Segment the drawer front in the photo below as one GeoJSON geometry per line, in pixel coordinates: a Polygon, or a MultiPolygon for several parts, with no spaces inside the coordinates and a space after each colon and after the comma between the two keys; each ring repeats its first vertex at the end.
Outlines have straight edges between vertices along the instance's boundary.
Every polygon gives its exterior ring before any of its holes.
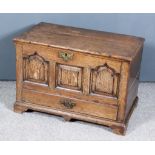
{"type": "Polygon", "coordinates": [[[23,70],[24,81],[33,82],[31,83],[41,84],[42,87],[46,86],[46,89],[53,89],[53,91],[62,90],[68,91],[71,93],[78,94],[77,98],[83,99],[85,95],[86,96],[93,101],[99,102],[103,102],[113,104],[117,104],[120,77],[121,67],[121,61],[117,61],[113,59],[109,59],[104,57],[95,56],[78,52],[74,52],[74,51],[57,48],[47,47],[38,45],[28,44],[23,44],[23,70]]]}
{"type": "Polygon", "coordinates": [[[106,118],[107,119],[116,120],[117,114],[117,106],[111,106],[97,103],[89,102],[84,101],[71,98],[71,99],[60,96],[50,95],[42,93],[35,91],[28,90],[24,89],[22,93],[22,97],[23,101],[29,102],[40,105],[53,108],[54,109],[56,109],[71,112],[79,113],[93,116],[98,117],[106,118]]]}

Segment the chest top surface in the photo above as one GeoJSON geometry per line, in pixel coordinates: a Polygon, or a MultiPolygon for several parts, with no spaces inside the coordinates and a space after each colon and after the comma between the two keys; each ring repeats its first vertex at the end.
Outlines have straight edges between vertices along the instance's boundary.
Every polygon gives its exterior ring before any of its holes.
{"type": "Polygon", "coordinates": [[[91,30],[66,26],[47,23],[38,23],[40,24],[34,26],[28,31],[24,33],[18,37],[14,38],[15,43],[16,42],[20,42],[31,43],[48,46],[56,47],[66,49],[87,53],[106,56],[130,61],[136,56],[139,51],[139,49],[143,46],[144,40],[143,38],[132,36],[107,32],[91,30]]]}

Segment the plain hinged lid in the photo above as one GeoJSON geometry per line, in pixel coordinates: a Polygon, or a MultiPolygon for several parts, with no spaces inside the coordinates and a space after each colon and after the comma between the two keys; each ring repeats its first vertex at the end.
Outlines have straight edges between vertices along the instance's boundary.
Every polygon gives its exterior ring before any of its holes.
{"type": "Polygon", "coordinates": [[[101,55],[111,57],[128,60],[132,60],[136,55],[139,50],[143,45],[144,39],[139,37],[131,36],[127,35],[117,34],[107,32],[91,30],[71,27],[53,24],[45,23],[39,23],[39,24],[32,27],[29,31],[24,33],[20,36],[15,38],[14,41],[16,41],[32,43],[62,48],[81,52],[86,53],[101,55]]]}

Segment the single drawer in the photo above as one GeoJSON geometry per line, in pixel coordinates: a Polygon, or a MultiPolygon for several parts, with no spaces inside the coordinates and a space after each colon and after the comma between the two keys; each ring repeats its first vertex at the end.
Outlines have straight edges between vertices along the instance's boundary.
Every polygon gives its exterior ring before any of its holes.
{"type": "Polygon", "coordinates": [[[107,119],[116,120],[117,116],[118,107],[116,106],[114,106],[102,104],[92,102],[82,101],[84,100],[79,100],[72,98],[67,98],[62,96],[56,95],[50,95],[46,94],[31,90],[28,90],[24,89],[22,93],[22,100],[26,102],[29,102],[40,105],[53,108],[53,109],[57,109],[65,111],[79,113],[92,116],[105,118],[107,119]]]}

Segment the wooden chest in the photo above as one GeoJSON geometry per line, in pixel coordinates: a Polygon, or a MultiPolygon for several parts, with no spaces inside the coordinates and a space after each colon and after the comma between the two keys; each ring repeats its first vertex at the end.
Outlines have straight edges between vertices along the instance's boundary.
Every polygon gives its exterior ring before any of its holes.
{"type": "Polygon", "coordinates": [[[116,134],[124,134],[131,113],[136,104],[137,100],[138,81],[140,72],[140,66],[143,47],[144,39],[138,37],[111,33],[77,28],[45,23],[40,23],[22,35],[14,39],[16,46],[16,97],[16,102],[14,108],[15,112],[23,112],[29,109],[48,113],[63,116],[65,120],[77,119],[104,125],[110,127],[116,134]]]}

